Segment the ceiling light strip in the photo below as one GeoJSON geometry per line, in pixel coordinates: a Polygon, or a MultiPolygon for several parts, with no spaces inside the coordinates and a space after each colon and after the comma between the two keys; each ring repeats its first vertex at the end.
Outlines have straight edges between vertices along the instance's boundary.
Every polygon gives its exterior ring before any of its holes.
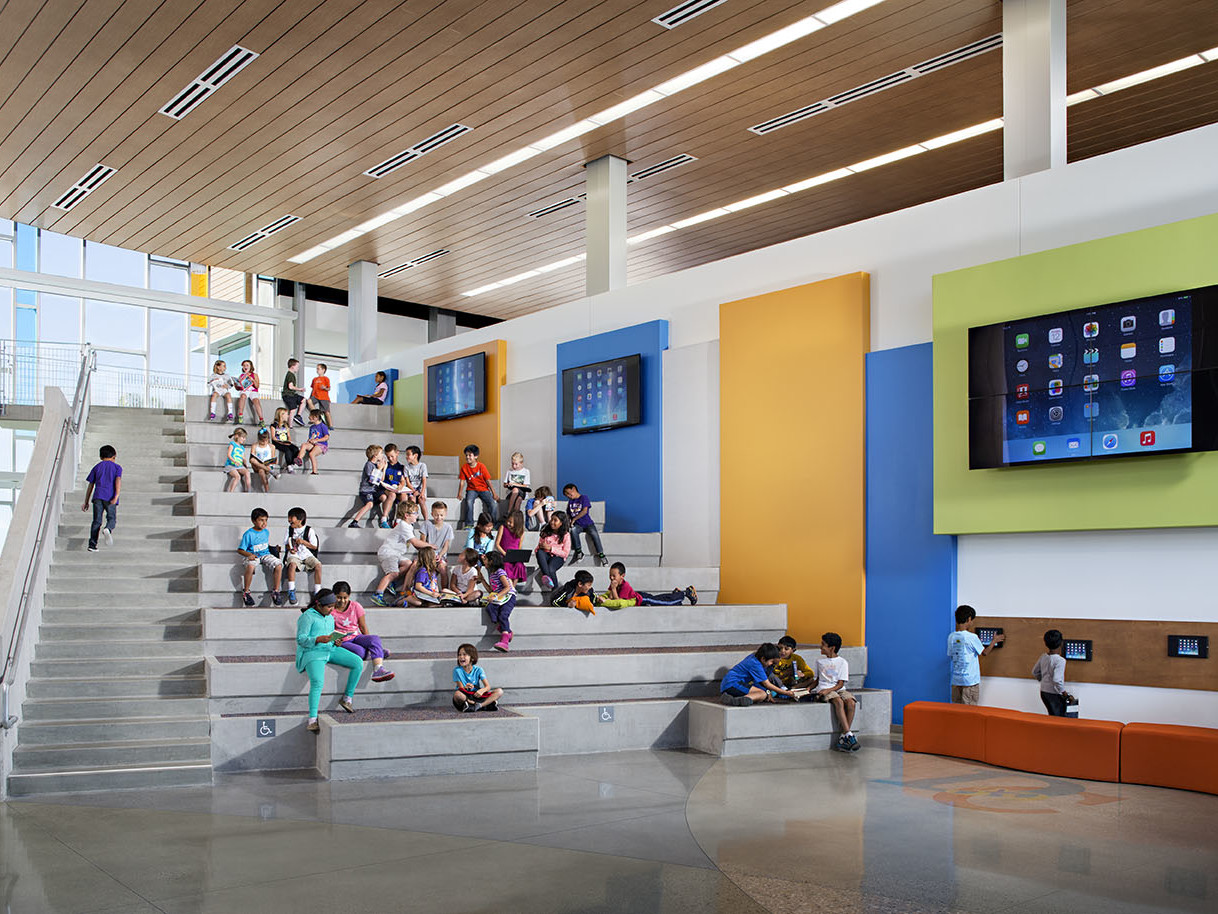
{"type": "Polygon", "coordinates": [[[237,44],[230,49],[162,107],[158,112],[176,120],[180,120],[190,113],[200,104],[260,55],[237,44]]]}
{"type": "MultiPolygon", "coordinates": [[[[540,139],[410,202],[411,212],[536,155],[556,147],[649,105],[671,96],[721,73],[792,43],[814,32],[879,4],[885,0],[844,0],[823,10],[672,78],[625,101],[540,139]]],[[[288,259],[298,264],[311,260],[335,246],[329,242],[323,243],[288,259]]],[[[370,230],[361,226],[353,237],[358,237],[370,230]]],[[[405,215],[403,206],[389,212],[405,215]]]]}
{"type": "Polygon", "coordinates": [[[116,169],[99,163],[92,168],[67,191],[50,205],[66,211],[71,209],[79,203],[88,195],[99,187],[115,173],[116,169]]]}

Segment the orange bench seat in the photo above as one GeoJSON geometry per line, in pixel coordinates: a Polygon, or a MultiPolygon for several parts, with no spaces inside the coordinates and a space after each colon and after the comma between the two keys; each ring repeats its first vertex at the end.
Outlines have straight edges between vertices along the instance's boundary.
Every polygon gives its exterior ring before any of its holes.
{"type": "Polygon", "coordinates": [[[1115,721],[1081,720],[1018,712],[989,715],[986,724],[986,745],[985,762],[992,765],[1055,776],[1119,782],[1121,773],[1121,735],[1124,724],[1115,721]]]}
{"type": "Polygon", "coordinates": [[[1125,726],[1121,739],[1121,778],[1123,782],[1175,788],[1218,794],[1218,729],[1149,723],[1130,723],[1125,726]]]}
{"type": "Polygon", "coordinates": [[[926,753],[982,761],[985,756],[985,733],[987,708],[918,700],[904,706],[903,745],[904,751],[926,753]]]}

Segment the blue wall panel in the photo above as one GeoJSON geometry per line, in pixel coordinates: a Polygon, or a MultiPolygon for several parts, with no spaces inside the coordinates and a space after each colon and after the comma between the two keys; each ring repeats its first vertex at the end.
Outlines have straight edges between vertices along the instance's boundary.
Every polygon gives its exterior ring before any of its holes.
{"type": "Polygon", "coordinates": [[[893,690],[893,722],[902,722],[904,704],[917,700],[947,701],[950,697],[945,639],[954,628],[956,581],[956,537],[933,534],[933,454],[932,345],[928,344],[871,352],[866,359],[867,410],[866,637],[868,652],[868,686],[893,690]]]}
{"type": "Polygon", "coordinates": [[[658,532],[663,530],[663,477],[662,352],[668,348],[668,322],[662,319],[557,345],[557,482],[555,496],[562,500],[561,486],[573,482],[594,501],[606,501],[606,529],[615,532],[658,532]],[[643,421],[638,425],[614,430],[576,435],[562,434],[562,370],[640,353],[641,409],[643,421]]]}
{"type": "MultiPolygon", "coordinates": [[[[371,395],[376,386],[375,372],[350,379],[339,383],[337,392],[334,398],[337,403],[349,403],[351,399],[358,395],[371,395]]],[[[399,370],[391,368],[382,369],[387,376],[388,390],[386,405],[392,405],[394,385],[399,376],[399,370]]]]}

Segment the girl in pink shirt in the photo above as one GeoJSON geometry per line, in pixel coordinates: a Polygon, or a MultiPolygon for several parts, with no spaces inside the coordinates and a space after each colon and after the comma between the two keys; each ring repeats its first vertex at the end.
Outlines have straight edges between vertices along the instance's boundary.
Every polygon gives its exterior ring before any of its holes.
{"type": "Polygon", "coordinates": [[[556,511],[551,517],[548,525],[543,531],[536,552],[539,574],[539,583],[544,591],[556,590],[558,569],[562,567],[570,551],[571,546],[569,518],[564,511],[556,511]]]}
{"type": "Polygon", "coordinates": [[[333,592],[337,600],[331,614],[335,624],[335,631],[343,636],[340,646],[354,653],[362,659],[372,658],[373,666],[372,681],[383,682],[393,679],[395,674],[383,666],[384,661],[391,653],[383,647],[379,637],[368,632],[364,609],[359,602],[351,600],[350,584],[344,581],[334,583],[333,592]]]}

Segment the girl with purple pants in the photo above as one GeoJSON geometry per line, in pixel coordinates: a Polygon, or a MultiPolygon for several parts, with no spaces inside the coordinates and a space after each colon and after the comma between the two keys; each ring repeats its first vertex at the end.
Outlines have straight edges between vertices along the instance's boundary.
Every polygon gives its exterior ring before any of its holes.
{"type": "Polygon", "coordinates": [[[503,553],[494,550],[483,556],[482,561],[488,572],[488,579],[491,592],[487,599],[486,607],[488,614],[500,633],[500,640],[492,647],[502,652],[507,652],[513,636],[510,624],[510,615],[515,606],[516,596],[514,585],[511,579],[504,570],[503,553]]]}
{"type": "Polygon", "coordinates": [[[382,666],[390,652],[383,647],[379,637],[368,632],[364,609],[359,602],[351,600],[350,585],[344,581],[335,582],[333,592],[337,601],[331,614],[335,623],[335,631],[343,635],[343,639],[338,645],[357,655],[362,660],[371,657],[373,664],[372,680],[376,682],[392,680],[396,674],[382,666]]]}

